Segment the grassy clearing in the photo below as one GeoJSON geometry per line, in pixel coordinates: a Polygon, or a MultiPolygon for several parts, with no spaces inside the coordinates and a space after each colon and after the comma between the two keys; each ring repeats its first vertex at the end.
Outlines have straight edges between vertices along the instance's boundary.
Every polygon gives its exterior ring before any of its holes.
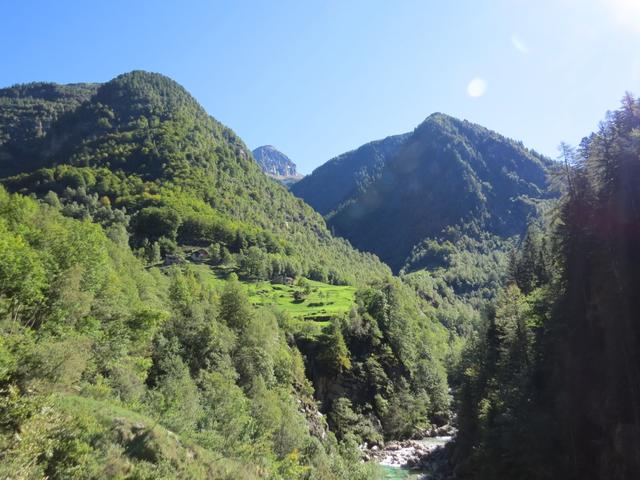
{"type": "Polygon", "coordinates": [[[296,301],[293,294],[297,291],[303,292],[303,288],[295,285],[283,285],[264,282],[248,283],[247,286],[250,299],[253,304],[262,306],[275,305],[288,313],[293,317],[309,320],[326,320],[332,317],[348,313],[355,301],[355,288],[350,286],[336,286],[313,281],[308,281],[311,291],[303,301],[296,301]]]}
{"type": "MultiPolygon", "coordinates": [[[[251,303],[257,306],[274,306],[288,313],[293,320],[296,330],[303,330],[309,333],[319,333],[329,322],[331,318],[347,314],[355,303],[355,296],[356,288],[351,286],[339,286],[308,280],[310,292],[302,301],[294,299],[295,292],[302,292],[304,288],[297,285],[274,284],[266,281],[253,282],[245,281],[241,282],[246,286],[251,303]]],[[[214,288],[221,288],[224,284],[224,280],[231,271],[211,267],[204,264],[194,264],[190,267],[198,273],[205,283],[214,288]]]]}
{"type": "Polygon", "coordinates": [[[99,423],[105,426],[111,426],[112,418],[122,418],[134,422],[141,422],[149,426],[157,424],[157,422],[144,415],[107,401],[103,401],[77,395],[65,394],[56,394],[53,398],[56,406],[71,414],[80,415],[86,415],[91,417],[99,423]]]}

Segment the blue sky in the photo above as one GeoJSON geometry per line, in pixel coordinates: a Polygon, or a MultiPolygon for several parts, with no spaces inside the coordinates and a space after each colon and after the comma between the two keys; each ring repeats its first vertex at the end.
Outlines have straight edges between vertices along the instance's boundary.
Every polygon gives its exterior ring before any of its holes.
{"type": "Polygon", "coordinates": [[[616,108],[625,90],[640,94],[640,0],[392,0],[136,1],[113,0],[100,2],[15,0],[3,2],[0,20],[0,86],[38,80],[61,82],[105,81],[122,72],[141,69],[165,73],[186,87],[209,113],[235,130],[251,148],[270,143],[288,154],[305,174],[331,157],[375,139],[411,130],[432,112],[439,111],[480,123],[552,157],[560,140],[575,144],[598,125],[606,110],[616,108]]]}

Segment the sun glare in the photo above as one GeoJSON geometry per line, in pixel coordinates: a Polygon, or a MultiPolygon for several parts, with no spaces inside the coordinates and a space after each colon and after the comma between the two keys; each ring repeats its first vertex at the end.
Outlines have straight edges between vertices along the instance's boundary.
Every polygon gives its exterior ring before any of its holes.
{"type": "Polygon", "coordinates": [[[467,92],[470,97],[475,98],[481,97],[485,94],[487,87],[486,81],[480,77],[476,77],[470,81],[467,87],[467,92]]]}
{"type": "Polygon", "coordinates": [[[640,0],[601,0],[608,8],[616,20],[620,23],[635,30],[635,31],[640,32],[640,0]]]}

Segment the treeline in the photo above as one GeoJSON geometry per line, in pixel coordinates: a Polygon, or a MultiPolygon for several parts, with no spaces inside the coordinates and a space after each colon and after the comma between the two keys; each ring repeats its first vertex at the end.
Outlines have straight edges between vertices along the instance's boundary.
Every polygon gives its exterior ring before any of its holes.
{"type": "Polygon", "coordinates": [[[562,171],[556,179],[564,194],[543,228],[533,227],[523,242],[520,253],[511,261],[511,281],[487,313],[485,326],[463,356],[457,372],[459,433],[451,456],[459,478],[582,479],[631,479],[640,476],[640,373],[640,327],[636,319],[640,308],[640,249],[640,101],[627,94],[620,109],[608,115],[597,132],[584,139],[576,152],[563,145],[562,171]]]}

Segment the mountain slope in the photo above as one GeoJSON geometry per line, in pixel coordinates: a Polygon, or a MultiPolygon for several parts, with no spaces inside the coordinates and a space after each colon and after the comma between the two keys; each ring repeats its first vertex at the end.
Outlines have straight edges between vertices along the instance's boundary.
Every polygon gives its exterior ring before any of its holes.
{"type": "Polygon", "coordinates": [[[382,140],[371,142],[351,151],[334,158],[314,170],[312,174],[307,176],[291,187],[291,191],[297,196],[303,199],[323,215],[327,215],[348,200],[355,196],[377,178],[387,161],[395,154],[408,136],[407,134],[388,137],[382,140]]]}
{"type": "Polygon", "coordinates": [[[9,174],[19,170],[18,161],[34,154],[34,144],[39,139],[45,136],[54,122],[64,114],[74,110],[82,103],[90,99],[96,92],[98,85],[85,83],[62,85],[53,83],[36,82],[0,89],[0,162],[2,166],[0,174],[9,174]]]}
{"type": "Polygon", "coordinates": [[[100,468],[108,454],[122,468],[141,478],[158,477],[139,473],[164,466],[167,478],[315,478],[360,480],[373,477],[372,466],[361,463],[356,445],[413,435],[448,419],[449,403],[444,361],[455,339],[438,320],[433,308],[399,280],[373,254],[357,252],[345,239],[333,237],[320,214],[263,173],[242,141],[228,128],[211,118],[181,86],[163,75],[137,71],[119,76],[97,88],[96,93],[52,122],[44,135],[26,134],[30,155],[17,155],[11,165],[16,174],[0,179],[9,193],[0,187],[0,302],[0,364],[1,383],[10,386],[11,398],[0,401],[11,409],[10,428],[0,430],[0,444],[16,462],[0,470],[12,478],[24,459],[39,458],[30,477],[68,478],[72,469],[84,464],[83,478],[105,478],[100,468]],[[39,404],[49,392],[60,393],[62,400],[104,410],[105,421],[95,428],[80,410],[52,406],[61,417],[39,444],[39,428],[48,423],[39,404]],[[189,460],[199,449],[175,449],[176,441],[164,442],[165,432],[174,432],[184,446],[189,441],[230,461],[227,476],[186,471],[182,477],[175,471],[199,466],[189,460]],[[82,454],[67,449],[69,436],[78,438],[82,454]],[[36,431],[24,444],[15,432],[36,431]],[[145,416],[138,427],[123,419],[145,416]],[[246,475],[234,470],[242,465],[254,465],[246,475]],[[411,416],[402,414],[407,401],[411,402],[411,416]],[[31,418],[18,417],[28,404],[31,418]],[[49,444],[61,446],[51,456],[49,444]],[[151,418],[161,429],[149,428],[151,418]]]}
{"type": "Polygon", "coordinates": [[[476,237],[481,231],[504,238],[524,232],[529,216],[535,212],[534,201],[546,197],[546,173],[549,163],[545,158],[504,137],[483,127],[442,114],[433,114],[410,134],[394,138],[400,141],[384,156],[374,149],[380,142],[361,147],[362,155],[344,154],[342,173],[335,181],[352,189],[343,188],[341,195],[328,195],[323,198],[323,185],[330,182],[331,174],[336,174],[335,160],[328,163],[326,168],[321,167],[292,191],[323,212],[332,212],[327,218],[330,226],[337,234],[345,237],[357,248],[375,253],[396,271],[404,267],[413,249],[426,239],[444,237],[451,228],[476,237]],[[374,176],[368,183],[359,179],[374,176]]]}
{"type": "Polygon", "coordinates": [[[319,280],[353,282],[371,275],[379,278],[388,274],[388,269],[370,255],[357,253],[344,240],[332,238],[322,218],[309,207],[263,175],[245,145],[231,130],[210,117],[183,87],[161,75],[137,71],[122,75],[100,86],[93,97],[57,120],[43,136],[33,135],[15,146],[30,145],[30,155],[22,155],[0,163],[0,170],[24,173],[3,181],[12,190],[43,195],[52,190],[66,205],[85,201],[82,195],[95,194],[112,207],[132,217],[134,245],[151,245],[162,238],[206,247],[213,241],[234,253],[252,246],[269,245],[266,261],[278,263],[277,271],[304,274],[319,280]],[[153,213],[156,224],[175,218],[175,226],[151,236],[141,228],[143,218],[153,213]]]}
{"type": "Polygon", "coordinates": [[[263,172],[275,179],[286,182],[294,182],[303,177],[296,170],[296,164],[291,159],[271,145],[266,145],[258,147],[252,151],[253,157],[261,168],[263,172]]]}

